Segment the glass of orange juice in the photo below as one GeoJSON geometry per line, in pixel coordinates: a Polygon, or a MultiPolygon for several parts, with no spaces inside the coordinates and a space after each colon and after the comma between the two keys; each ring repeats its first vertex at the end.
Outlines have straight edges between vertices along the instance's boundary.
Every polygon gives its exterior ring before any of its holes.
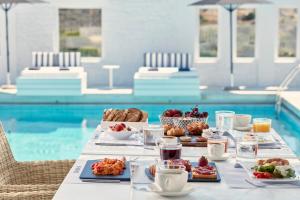
{"type": "Polygon", "coordinates": [[[253,131],[257,133],[257,132],[261,132],[266,133],[271,131],[271,126],[272,120],[267,118],[256,118],[254,119],[253,120],[253,131]]]}

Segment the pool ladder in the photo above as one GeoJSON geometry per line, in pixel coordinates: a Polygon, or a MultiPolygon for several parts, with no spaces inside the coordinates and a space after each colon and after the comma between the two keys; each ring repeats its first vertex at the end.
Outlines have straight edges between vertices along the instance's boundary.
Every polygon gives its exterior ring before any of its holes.
{"type": "Polygon", "coordinates": [[[276,97],[276,103],[275,107],[276,113],[276,117],[279,118],[279,115],[281,111],[282,101],[282,97],[281,95],[283,91],[287,89],[289,85],[294,79],[300,71],[300,64],[298,64],[298,65],[291,69],[287,76],[285,78],[282,82],[277,90],[276,97]]]}

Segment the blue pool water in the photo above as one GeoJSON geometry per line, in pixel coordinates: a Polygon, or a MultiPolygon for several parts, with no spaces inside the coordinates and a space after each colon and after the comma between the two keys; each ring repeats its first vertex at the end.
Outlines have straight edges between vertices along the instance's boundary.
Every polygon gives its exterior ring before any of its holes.
{"type": "MultiPolygon", "coordinates": [[[[0,105],[0,118],[6,130],[8,138],[14,154],[17,160],[46,160],[69,159],[73,159],[78,157],[84,145],[90,137],[100,120],[102,115],[103,109],[108,108],[123,108],[136,107],[144,110],[149,113],[149,123],[159,123],[158,115],[162,113],[165,109],[172,108],[187,110],[193,107],[193,105],[100,105],[0,105]]],[[[273,119],[273,127],[279,132],[284,139],[295,152],[300,156],[300,127],[298,119],[293,118],[290,114],[284,113],[281,114],[280,120],[275,119],[274,105],[199,105],[200,110],[210,112],[209,125],[215,126],[214,112],[217,110],[232,110],[238,113],[250,114],[254,117],[267,117],[273,119]]]]}

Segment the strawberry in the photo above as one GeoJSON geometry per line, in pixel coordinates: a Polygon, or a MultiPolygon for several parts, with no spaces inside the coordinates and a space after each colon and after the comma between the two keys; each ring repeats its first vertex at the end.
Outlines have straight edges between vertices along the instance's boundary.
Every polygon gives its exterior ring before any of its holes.
{"type": "Polygon", "coordinates": [[[198,166],[199,165],[201,167],[208,166],[208,161],[206,157],[202,156],[199,160],[198,166]]]}

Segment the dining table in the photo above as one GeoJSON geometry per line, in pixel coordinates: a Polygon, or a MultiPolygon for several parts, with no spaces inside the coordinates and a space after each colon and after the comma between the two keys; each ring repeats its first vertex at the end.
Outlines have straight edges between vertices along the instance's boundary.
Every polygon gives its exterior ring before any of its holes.
{"type": "MultiPolygon", "coordinates": [[[[249,175],[244,168],[236,165],[235,147],[228,147],[229,158],[227,160],[215,162],[219,174],[221,178],[221,182],[206,182],[188,183],[193,187],[193,191],[189,194],[185,196],[175,197],[169,197],[161,196],[154,192],[148,190],[146,185],[153,183],[147,176],[143,177],[145,181],[144,186],[133,187],[129,182],[81,181],[80,175],[85,165],[88,160],[96,160],[106,158],[120,158],[125,157],[129,161],[141,162],[145,168],[159,159],[159,152],[157,148],[145,148],[144,146],[114,145],[102,145],[98,144],[99,138],[104,131],[98,126],[84,147],[80,155],[60,186],[53,199],[56,200],[80,200],[84,199],[95,200],[139,200],[144,199],[149,200],[160,199],[213,200],[237,200],[270,199],[274,200],[291,199],[298,199],[300,195],[300,182],[288,183],[266,183],[249,179],[249,175]]],[[[271,133],[281,147],[273,148],[258,148],[257,158],[266,158],[279,157],[287,159],[294,166],[296,171],[300,172],[300,162],[295,154],[276,131],[272,129],[271,133]]],[[[182,147],[182,159],[190,160],[192,162],[197,162],[201,156],[207,156],[207,147],[182,147]]],[[[240,132],[235,132],[235,134],[243,134],[240,132]]]]}

